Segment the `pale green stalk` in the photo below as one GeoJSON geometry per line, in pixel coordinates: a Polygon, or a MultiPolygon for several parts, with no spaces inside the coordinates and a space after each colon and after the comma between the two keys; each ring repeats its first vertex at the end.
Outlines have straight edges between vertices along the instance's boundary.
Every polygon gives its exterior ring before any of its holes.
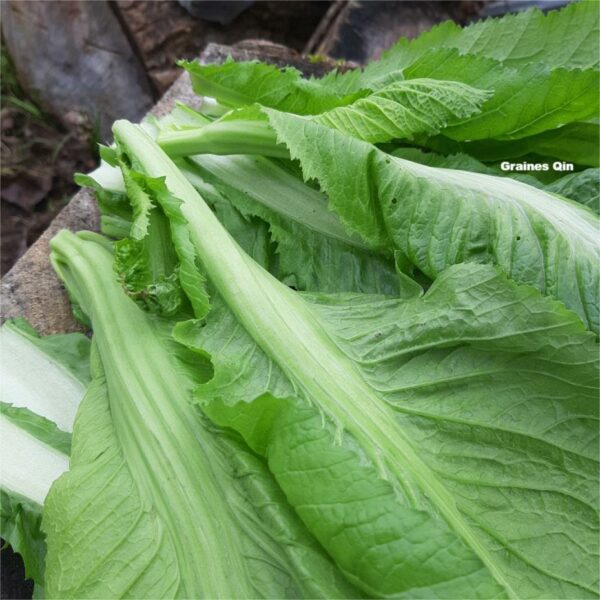
{"type": "Polygon", "coordinates": [[[113,425],[131,473],[146,505],[154,507],[172,540],[181,574],[179,597],[248,598],[254,594],[239,543],[232,529],[222,525],[230,520],[225,497],[214,471],[219,461],[206,432],[195,418],[182,379],[165,358],[165,350],[148,318],[122,290],[113,271],[112,254],[98,244],[91,244],[64,230],[51,242],[53,265],[78,303],[83,307],[93,326],[94,337],[107,378],[108,392],[113,425]]]}
{"type": "Polygon", "coordinates": [[[275,279],[246,255],[224,229],[193,187],[177,168],[139,127],[123,120],[114,124],[115,138],[137,167],[151,177],[165,177],[166,186],[173,195],[182,201],[181,210],[189,225],[189,232],[208,275],[235,316],[265,353],[279,364],[289,378],[358,440],[372,461],[381,466],[382,475],[402,480],[407,471],[418,482],[422,490],[432,501],[448,523],[481,560],[511,597],[516,597],[488,549],[484,547],[437,477],[417,455],[393,415],[392,409],[366,383],[351,360],[334,344],[307,303],[297,294],[275,279]]]}

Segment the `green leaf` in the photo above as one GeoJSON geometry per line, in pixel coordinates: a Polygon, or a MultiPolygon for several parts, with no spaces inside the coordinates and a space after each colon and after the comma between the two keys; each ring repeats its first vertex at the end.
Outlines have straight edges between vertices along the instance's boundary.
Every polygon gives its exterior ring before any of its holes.
{"type": "Polygon", "coordinates": [[[501,586],[513,597],[592,597],[598,592],[594,558],[597,553],[597,401],[598,377],[596,344],[573,314],[529,288],[515,286],[490,267],[463,264],[445,272],[423,298],[403,302],[378,296],[304,296],[328,341],[310,346],[315,363],[296,368],[273,354],[265,355],[224,306],[211,315],[205,327],[181,323],[175,330],[176,339],[210,353],[215,367],[215,379],[201,387],[197,396],[203,408],[218,424],[238,430],[254,450],[268,457],[269,466],[297,512],[344,571],[367,595],[416,598],[449,597],[503,597],[501,586]],[[343,385],[344,394],[323,391],[330,385],[343,385]],[[341,351],[334,371],[328,360],[341,351]],[[368,387],[359,386],[355,368],[368,387]]]}
{"type": "Polygon", "coordinates": [[[92,596],[117,597],[147,597],[151,590],[158,597],[175,597],[179,581],[172,541],[151,511],[143,509],[143,502],[123,459],[116,449],[104,380],[97,375],[83,401],[74,432],[71,471],[55,483],[46,502],[43,526],[47,536],[46,585],[48,597],[72,597],[83,598],[92,596]],[[79,525],[75,516],[80,516],[83,521],[79,525]]]}
{"type": "MultiPolygon", "coordinates": [[[[157,272],[153,269],[148,255],[154,250],[159,252],[162,248],[146,239],[138,242],[127,238],[115,243],[115,268],[122,276],[124,285],[131,297],[148,310],[157,314],[165,316],[171,316],[181,312],[186,303],[174,264],[170,273],[157,272]]],[[[172,249],[170,242],[162,247],[166,250],[172,249]]]]}
{"type": "Polygon", "coordinates": [[[34,580],[36,587],[44,583],[44,561],[46,550],[45,537],[41,529],[42,507],[26,498],[0,487],[0,530],[3,539],[12,547],[13,551],[21,555],[25,568],[25,578],[34,580]]]}
{"type": "Polygon", "coordinates": [[[490,97],[491,93],[456,82],[421,79],[413,79],[394,83],[349,105],[322,112],[313,118],[316,122],[335,128],[356,138],[375,143],[384,142],[394,139],[412,139],[415,134],[420,133],[434,134],[447,126],[472,116],[480,111],[481,104],[490,97]]]}
{"type": "Polygon", "coordinates": [[[151,197],[134,171],[133,171],[120,160],[121,171],[122,171],[126,194],[132,209],[132,222],[129,235],[132,239],[138,241],[143,239],[147,234],[150,222],[150,215],[154,207],[151,197]]]}
{"type": "MultiPolygon", "coordinates": [[[[203,114],[193,108],[186,105],[181,102],[176,102],[174,107],[171,112],[159,118],[148,115],[145,119],[153,119],[150,124],[160,130],[169,129],[178,130],[201,127],[211,122],[211,120],[203,114]]],[[[204,110],[204,101],[201,107],[204,110]]]]}
{"type": "MultiPolygon", "coordinates": [[[[176,272],[182,290],[188,295],[195,317],[202,317],[209,310],[209,298],[205,283],[205,278],[201,270],[196,267],[196,253],[191,243],[189,233],[184,225],[185,220],[181,214],[179,206],[179,200],[171,195],[166,188],[162,179],[144,178],[141,174],[137,175],[143,180],[149,195],[156,200],[167,219],[170,226],[170,238],[179,261],[176,272]]],[[[151,252],[169,252],[169,260],[174,264],[175,256],[169,243],[164,240],[157,223],[147,231],[150,238],[146,241],[151,252]]],[[[153,286],[169,284],[171,282],[156,277],[156,271],[149,278],[153,286]]],[[[171,284],[165,290],[169,295],[167,299],[169,301],[173,294],[171,284]]],[[[167,314],[175,314],[174,310],[167,314]]],[[[178,294],[177,300],[181,299],[178,294]]]]}
{"type": "MultiPolygon", "coordinates": [[[[188,179],[201,193],[228,229],[249,254],[283,281],[298,289],[361,291],[399,293],[399,278],[390,252],[384,250],[382,255],[371,252],[372,247],[357,236],[348,234],[335,215],[328,210],[325,197],[312,187],[301,182],[301,172],[288,161],[269,161],[261,158],[236,156],[226,157],[198,155],[177,165],[188,179]],[[268,223],[269,231],[264,230],[264,222],[268,223]]],[[[243,114],[250,116],[262,115],[255,109],[250,109],[243,114]]],[[[275,136],[265,119],[264,125],[273,141],[275,136]]],[[[413,294],[409,286],[405,293],[413,294]]],[[[173,124],[177,130],[177,120],[173,124]]]]}
{"type": "Polygon", "coordinates": [[[440,136],[418,141],[420,144],[437,151],[446,154],[461,152],[467,153],[485,161],[499,161],[505,159],[524,157],[531,154],[543,157],[547,156],[581,165],[598,167],[600,163],[599,153],[600,149],[597,141],[600,137],[600,128],[597,123],[581,122],[576,122],[532,136],[510,141],[484,140],[469,142],[459,142],[440,136]]]}
{"type": "Polygon", "coordinates": [[[56,423],[44,417],[37,414],[25,407],[16,407],[10,404],[4,402],[0,402],[0,412],[3,418],[40,441],[54,449],[66,455],[70,454],[71,438],[70,433],[63,431],[57,427],[56,423]]]}
{"type": "MultiPolygon", "coordinates": [[[[473,143],[473,154],[479,158],[477,140],[502,140],[503,144],[483,144],[483,151],[499,154],[499,158],[536,153],[591,166],[598,166],[597,136],[587,136],[587,148],[573,142],[573,137],[582,138],[581,126],[572,131],[564,126],[598,116],[598,8],[595,2],[580,2],[547,15],[534,11],[484,21],[462,29],[448,21],[413,41],[402,40],[379,60],[371,63],[363,70],[329,74],[320,79],[302,79],[300,73],[292,69],[279,70],[272,65],[228,62],[224,65],[189,65],[198,92],[225,98],[233,107],[257,103],[283,111],[306,115],[319,115],[325,111],[333,111],[333,124],[369,141],[377,142],[390,139],[389,134],[410,138],[416,132],[413,107],[376,97],[388,86],[410,85],[409,81],[421,78],[443,80],[446,87],[453,82],[495,93],[476,115],[468,114],[443,133],[455,141],[473,143]],[[389,122],[381,112],[382,101],[384,114],[393,115],[389,122]],[[556,128],[562,129],[561,133],[550,134],[556,128]],[[525,139],[524,143],[512,142],[525,139]]],[[[436,111],[425,110],[425,115],[437,117],[428,123],[421,123],[423,130],[440,128],[443,121],[439,106],[436,111]]]]}
{"type": "MultiPolygon", "coordinates": [[[[381,255],[374,253],[360,237],[348,234],[334,213],[328,211],[326,197],[301,181],[301,172],[288,161],[274,162],[255,157],[224,157],[199,155],[177,165],[209,203],[226,227],[247,252],[287,284],[302,290],[333,290],[399,293],[398,276],[390,252],[386,251],[381,255]]],[[[172,279],[167,280],[148,265],[149,261],[145,256],[153,249],[161,253],[169,252],[170,246],[165,236],[164,242],[154,244],[148,238],[139,242],[125,240],[117,243],[117,271],[124,274],[124,282],[130,294],[152,311],[156,311],[155,306],[158,300],[167,308],[179,304],[177,288],[170,287],[172,279]],[[139,286],[130,285],[138,280],[139,286]]],[[[169,122],[176,131],[179,127],[179,119],[174,116],[169,122]]],[[[102,180],[115,181],[115,175],[102,174],[102,180]]],[[[175,314],[173,310],[159,314],[175,314]]]]}
{"type": "Polygon", "coordinates": [[[569,174],[548,185],[545,189],[550,192],[563,196],[581,203],[593,210],[596,214],[600,214],[600,169],[587,169],[580,172],[569,174]]]}
{"type": "Polygon", "coordinates": [[[115,267],[128,293],[142,306],[162,316],[172,316],[181,312],[189,312],[189,306],[182,289],[188,294],[194,314],[200,318],[208,309],[208,294],[203,285],[203,275],[196,269],[194,252],[190,245],[187,232],[178,224],[178,202],[169,196],[160,178],[154,179],[147,178],[128,166],[126,161],[121,158],[120,163],[124,182],[133,212],[131,224],[127,237],[118,241],[115,246],[115,267]]]}
{"type": "Polygon", "coordinates": [[[553,68],[560,67],[571,69],[599,68],[599,11],[596,3],[592,1],[573,2],[560,10],[553,10],[545,14],[536,8],[515,14],[508,14],[500,18],[480,21],[463,28],[448,20],[423,33],[415,40],[403,39],[383,55],[381,62],[392,65],[399,60],[403,62],[417,57],[433,48],[455,48],[462,54],[476,55],[495,59],[510,67],[520,68],[533,62],[545,64],[553,68]]]}
{"type": "Polygon", "coordinates": [[[123,285],[129,295],[144,308],[159,315],[170,316],[187,309],[188,303],[181,289],[178,273],[178,259],[171,241],[170,223],[159,208],[153,208],[149,214],[144,236],[140,239],[126,237],[115,243],[115,269],[119,274],[123,285]]]}
{"type": "Polygon", "coordinates": [[[99,144],[98,149],[101,160],[111,166],[116,166],[118,162],[118,157],[115,151],[114,147],[101,144],[99,144]]]}
{"type": "Polygon", "coordinates": [[[448,170],[429,167],[387,155],[373,146],[312,122],[305,118],[265,109],[280,141],[287,145],[292,156],[301,162],[305,179],[317,179],[344,225],[373,243],[398,249],[413,264],[428,276],[434,278],[450,265],[464,261],[497,264],[515,281],[533,285],[544,293],[560,300],[577,313],[592,331],[598,333],[600,325],[598,295],[600,242],[597,234],[598,217],[578,204],[565,201],[551,194],[511,179],[470,172],[454,173],[448,170]]]}
{"type": "MultiPolygon", "coordinates": [[[[173,244],[185,246],[186,240],[180,229],[165,217],[163,208],[157,208],[151,199],[164,193],[160,180],[152,181],[142,176],[129,166],[121,157],[118,161],[120,168],[103,165],[88,176],[78,176],[77,183],[94,189],[102,212],[102,233],[121,239],[115,244],[115,267],[127,292],[143,307],[159,315],[166,316],[189,312],[189,304],[182,290],[182,286],[190,286],[190,272],[193,281],[202,276],[188,266],[194,260],[193,255],[187,256],[181,269],[173,244]]],[[[204,293],[189,293],[193,299],[192,304],[197,316],[201,316],[208,306],[208,296],[204,293]]],[[[179,123],[182,116],[173,116],[174,122],[179,123]]],[[[194,286],[198,291],[202,286],[194,286]]],[[[177,210],[174,203],[172,210],[177,210]]]]}
{"type": "MultiPolygon", "coordinates": [[[[412,139],[416,133],[432,135],[449,125],[458,123],[480,111],[481,106],[492,94],[458,82],[427,79],[415,79],[410,81],[397,81],[352,103],[310,116],[315,121],[334,128],[360,139],[372,142],[386,142],[397,138],[412,139]]],[[[207,152],[213,154],[260,154],[264,147],[269,148],[269,156],[288,158],[285,149],[278,147],[272,132],[264,123],[265,119],[258,105],[251,105],[227,114],[217,121],[198,128],[171,129],[161,130],[158,140],[162,148],[172,157],[185,156],[207,152]]]]}
{"type": "Polygon", "coordinates": [[[598,98],[599,72],[591,69],[585,70],[552,69],[540,63],[533,63],[518,69],[510,69],[491,59],[467,55],[461,56],[453,49],[435,49],[426,53],[403,70],[406,79],[427,78],[461,82],[476,88],[493,91],[494,95],[484,104],[480,113],[444,130],[444,135],[459,141],[489,139],[511,140],[524,138],[574,122],[585,120],[598,114],[598,98]]]}
{"type": "MultiPolygon", "coordinates": [[[[333,73],[318,80],[303,80],[298,72],[290,69],[281,71],[270,65],[228,62],[224,65],[195,66],[191,69],[198,74],[198,93],[231,95],[231,106],[242,106],[256,102],[279,110],[301,114],[317,114],[333,110],[334,115],[350,115],[361,124],[351,128],[369,141],[380,141],[382,125],[367,122],[367,117],[377,115],[377,123],[383,119],[368,98],[389,85],[405,85],[407,80],[423,78],[459,82],[478,89],[493,91],[494,95],[477,115],[463,119],[463,123],[453,125],[444,135],[458,141],[496,139],[509,141],[533,136],[598,115],[598,11],[595,3],[579,3],[547,16],[537,11],[507,16],[499,20],[487,20],[462,30],[452,23],[446,23],[412,41],[403,40],[380,60],[369,64],[363,71],[357,70],[342,74],[333,73]],[[351,104],[367,107],[367,115],[354,115],[351,104]],[[323,102],[326,93],[338,94],[339,104],[323,102]],[[574,37],[578,39],[566,45],[563,40],[574,37]]],[[[573,160],[572,155],[588,160],[583,150],[563,139],[560,147],[550,155],[566,160],[573,160]]],[[[397,129],[406,109],[393,104],[386,109],[395,116],[387,128],[397,129]]],[[[553,135],[540,142],[558,143],[553,135]]],[[[336,124],[349,126],[345,119],[336,124]]]]}
{"type": "MultiPolygon", "coordinates": [[[[433,167],[453,169],[506,177],[517,180],[532,186],[550,191],[553,184],[572,175],[563,175],[561,171],[554,171],[552,163],[546,160],[540,161],[519,161],[527,165],[518,164],[514,166],[521,166],[520,170],[505,168],[499,163],[484,163],[465,153],[457,153],[445,155],[427,151],[413,147],[400,147],[390,151],[393,156],[403,159],[433,167]]],[[[589,173],[596,170],[588,169],[589,173]]]]}
{"type": "MultiPolygon", "coordinates": [[[[587,206],[597,214],[600,214],[600,169],[588,169],[560,177],[551,183],[545,185],[532,174],[518,172],[504,171],[500,168],[491,166],[480,162],[468,155],[459,153],[448,156],[432,153],[425,153],[415,148],[399,148],[392,153],[395,157],[434,167],[449,169],[456,169],[507,177],[511,178],[580,203],[587,206]]],[[[536,175],[541,173],[534,171],[536,175]]]]}
{"type": "MultiPolygon", "coordinates": [[[[360,76],[374,92],[350,104],[311,116],[315,120],[359,138],[379,142],[419,134],[419,143],[449,154],[464,150],[456,145],[466,141],[465,151],[487,159],[484,153],[501,158],[533,152],[543,153],[584,164],[596,165],[597,145],[594,133],[598,124],[580,122],[598,114],[599,72],[591,69],[585,70],[553,69],[541,63],[533,63],[518,70],[505,67],[497,61],[479,56],[459,55],[456,49],[432,49],[409,64],[399,66],[391,73],[370,72],[369,67],[360,76]],[[470,104],[458,89],[459,85],[475,90],[470,104]],[[443,138],[426,138],[423,132],[440,130],[443,126],[443,138]],[[420,95],[423,78],[427,81],[429,95],[420,95]],[[493,94],[482,105],[484,89],[493,94]],[[443,95],[447,96],[442,108],[436,103],[443,95]],[[439,144],[452,145],[456,147],[441,149],[439,144]]],[[[238,114],[230,114],[207,126],[161,135],[160,144],[171,156],[183,156],[201,152],[222,154],[255,153],[282,157],[282,148],[269,135],[255,107],[246,107],[238,114]]]]}
{"type": "Polygon", "coordinates": [[[48,537],[46,584],[49,597],[153,597],[186,598],[209,597],[246,598],[354,597],[355,591],[348,585],[287,504],[262,462],[235,436],[214,431],[188,401],[192,388],[210,377],[211,368],[205,356],[178,348],[169,335],[172,323],[147,314],[122,292],[112,266],[112,256],[97,237],[63,231],[51,241],[53,266],[91,319],[94,331],[93,380],[77,418],[73,436],[71,470],[56,482],[47,498],[43,525],[48,537]]]}
{"type": "Polygon", "coordinates": [[[329,76],[326,80],[304,79],[299,71],[291,66],[281,70],[276,66],[255,61],[245,62],[235,62],[231,59],[220,65],[214,64],[203,65],[197,62],[180,61],[179,65],[189,72],[194,90],[197,94],[216,98],[221,104],[236,107],[254,103],[275,107],[300,114],[314,114],[340,106],[345,105],[366,94],[368,90],[353,90],[345,92],[345,81],[341,88],[335,84],[335,76],[329,76]]]}
{"type": "MultiPolygon", "coordinates": [[[[271,272],[278,272],[279,257],[269,229],[268,223],[256,217],[242,214],[213,187],[211,193],[206,193],[206,184],[202,182],[203,197],[209,203],[222,224],[244,250],[249,255],[259,264],[271,272]]],[[[186,170],[186,176],[192,176],[192,171],[186,170]]],[[[198,177],[194,172],[194,181],[198,183],[198,177]]]]}

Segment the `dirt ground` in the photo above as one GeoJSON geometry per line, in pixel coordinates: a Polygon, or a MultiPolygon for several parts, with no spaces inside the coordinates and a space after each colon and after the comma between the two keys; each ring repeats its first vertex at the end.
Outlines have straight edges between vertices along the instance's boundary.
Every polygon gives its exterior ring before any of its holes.
{"type": "Polygon", "coordinates": [[[54,216],[66,202],[75,189],[72,179],[75,172],[88,170],[96,164],[96,152],[93,146],[93,132],[76,129],[67,131],[51,117],[38,109],[34,100],[28,98],[19,85],[11,63],[4,47],[2,47],[2,94],[0,104],[0,162],[2,219],[1,224],[1,273],[5,273],[33,241],[42,233],[54,216]]]}

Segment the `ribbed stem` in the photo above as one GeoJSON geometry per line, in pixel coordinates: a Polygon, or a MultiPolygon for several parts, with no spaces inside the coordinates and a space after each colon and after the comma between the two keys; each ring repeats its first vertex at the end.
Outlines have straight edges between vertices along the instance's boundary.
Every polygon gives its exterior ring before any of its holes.
{"type": "Polygon", "coordinates": [[[220,155],[243,154],[257,154],[270,157],[281,158],[290,158],[289,153],[286,147],[277,143],[276,134],[266,121],[231,120],[215,122],[200,128],[185,129],[160,133],[158,137],[158,142],[162,149],[171,157],[191,156],[197,154],[215,154],[220,155]]]}
{"type": "Polygon", "coordinates": [[[227,490],[223,489],[218,477],[220,457],[210,433],[203,428],[189,400],[190,389],[170,361],[153,321],[121,289],[113,270],[111,254],[88,233],[77,235],[62,230],[51,242],[53,265],[75,300],[79,303],[92,322],[94,337],[106,375],[113,426],[124,458],[144,504],[152,507],[170,535],[181,575],[180,597],[230,598],[251,597],[254,592],[236,531],[222,524],[232,522],[227,507],[227,490]]]}

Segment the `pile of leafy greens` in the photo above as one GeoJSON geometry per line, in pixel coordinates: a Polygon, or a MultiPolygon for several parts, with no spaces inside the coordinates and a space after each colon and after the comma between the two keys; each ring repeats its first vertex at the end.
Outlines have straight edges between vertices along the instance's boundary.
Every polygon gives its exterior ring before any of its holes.
{"type": "Polygon", "coordinates": [[[96,190],[104,234],[60,232],[51,243],[51,260],[72,301],[75,313],[94,333],[39,337],[24,320],[4,324],[0,334],[3,352],[2,434],[9,442],[8,468],[2,471],[2,535],[23,556],[37,595],[60,598],[598,598],[599,458],[598,451],[600,237],[598,139],[598,4],[583,1],[546,15],[533,10],[460,28],[447,22],[411,41],[404,40],[365,68],[308,79],[296,70],[258,62],[184,63],[197,93],[215,99],[205,114],[180,105],[167,117],[137,125],[118,120],[113,126],[115,145],[102,149],[103,166],[77,181],[96,190]],[[551,168],[520,174],[498,168],[503,161],[545,164],[573,162],[569,175],[551,168]]]}

